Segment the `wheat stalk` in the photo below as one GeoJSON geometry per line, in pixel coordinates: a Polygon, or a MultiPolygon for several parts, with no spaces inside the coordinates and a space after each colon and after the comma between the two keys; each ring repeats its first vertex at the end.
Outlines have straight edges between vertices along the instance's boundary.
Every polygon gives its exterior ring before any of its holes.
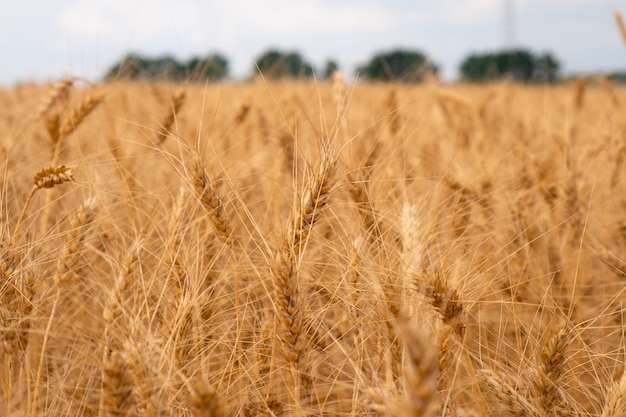
{"type": "Polygon", "coordinates": [[[620,11],[615,11],[614,15],[615,15],[616,22],[621,35],[622,39],[626,45],[626,26],[622,15],[620,11]]]}
{"type": "Polygon", "coordinates": [[[179,112],[181,108],[185,101],[186,95],[185,89],[181,87],[181,88],[175,91],[171,98],[171,105],[168,109],[168,112],[160,125],[160,127],[156,134],[157,145],[162,145],[168,137],[170,129],[174,123],[179,112]]]}

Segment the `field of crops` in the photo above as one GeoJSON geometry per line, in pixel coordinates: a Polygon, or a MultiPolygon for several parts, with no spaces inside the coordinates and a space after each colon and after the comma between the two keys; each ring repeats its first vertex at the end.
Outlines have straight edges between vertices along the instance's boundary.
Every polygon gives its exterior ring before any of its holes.
{"type": "Polygon", "coordinates": [[[0,273],[0,416],[471,416],[510,415],[561,416],[623,416],[626,412],[626,249],[626,92],[601,80],[551,86],[400,84],[347,84],[339,78],[321,82],[253,80],[247,83],[198,85],[123,83],[91,85],[70,78],[53,85],[21,85],[0,91],[0,273]]]}

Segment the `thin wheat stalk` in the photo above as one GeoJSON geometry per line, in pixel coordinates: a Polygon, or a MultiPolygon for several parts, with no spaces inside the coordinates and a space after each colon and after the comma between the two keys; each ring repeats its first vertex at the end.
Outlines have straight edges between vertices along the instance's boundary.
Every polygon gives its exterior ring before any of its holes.
{"type": "Polygon", "coordinates": [[[623,16],[622,15],[619,11],[615,11],[614,15],[615,15],[616,22],[621,35],[622,39],[626,45],[626,25],[624,22],[623,16]]]}
{"type": "MultiPolygon", "coordinates": [[[[35,415],[36,410],[39,405],[40,384],[43,376],[44,358],[47,352],[49,339],[51,335],[52,324],[54,320],[61,295],[70,279],[78,274],[80,270],[79,261],[84,246],[85,230],[93,220],[95,200],[88,200],[81,204],[78,208],[75,216],[71,222],[71,228],[66,238],[61,257],[58,259],[57,264],[56,272],[53,279],[56,289],[53,303],[50,311],[40,350],[40,355],[38,359],[37,371],[34,383],[33,399],[31,401],[31,415],[35,415]]],[[[42,178],[43,183],[48,183],[51,181],[44,181],[42,178]]],[[[59,179],[60,183],[65,182],[59,179]]],[[[37,185],[37,175],[35,181],[37,185]]]]}
{"type": "Polygon", "coordinates": [[[174,92],[171,98],[171,106],[169,106],[168,111],[161,124],[159,129],[156,134],[157,145],[162,145],[168,137],[170,130],[175,121],[177,116],[185,101],[186,95],[185,89],[181,87],[181,88],[174,92]]]}

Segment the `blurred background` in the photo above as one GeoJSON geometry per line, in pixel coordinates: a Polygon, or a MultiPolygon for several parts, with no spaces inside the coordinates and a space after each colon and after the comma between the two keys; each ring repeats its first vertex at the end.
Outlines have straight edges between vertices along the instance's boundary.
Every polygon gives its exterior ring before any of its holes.
{"type": "Polygon", "coordinates": [[[224,59],[226,72],[215,78],[242,79],[254,74],[255,62],[269,52],[294,53],[321,78],[330,64],[339,67],[348,79],[355,77],[357,69],[364,69],[376,54],[394,51],[419,52],[446,82],[459,79],[461,67],[471,55],[492,54],[504,51],[523,50],[533,54],[533,59],[548,56],[557,62],[559,73],[564,76],[626,72],[626,49],[614,17],[614,11],[626,12],[626,0],[413,0],[312,0],[304,2],[281,0],[254,1],[250,0],[211,1],[193,0],[0,0],[0,52],[0,84],[9,85],[20,82],[42,82],[70,75],[81,76],[93,81],[102,80],[129,54],[144,60],[161,60],[166,57],[188,69],[190,64],[207,57],[224,59]]]}

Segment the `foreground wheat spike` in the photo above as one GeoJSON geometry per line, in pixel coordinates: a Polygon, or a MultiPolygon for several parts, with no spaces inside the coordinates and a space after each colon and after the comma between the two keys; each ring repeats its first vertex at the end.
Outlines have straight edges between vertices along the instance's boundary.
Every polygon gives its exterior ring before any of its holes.
{"type": "Polygon", "coordinates": [[[271,265],[271,274],[274,286],[275,301],[277,308],[276,312],[277,330],[283,348],[284,358],[291,369],[296,391],[295,397],[299,404],[308,403],[310,399],[312,382],[308,366],[303,360],[303,350],[304,340],[302,332],[303,319],[302,314],[302,300],[299,288],[299,283],[297,267],[299,257],[302,253],[312,226],[317,220],[321,211],[328,202],[330,192],[332,188],[336,166],[335,161],[325,152],[321,158],[319,168],[316,174],[312,175],[301,200],[300,206],[292,212],[289,222],[289,226],[281,248],[274,254],[273,265],[271,265]]]}
{"type": "Polygon", "coordinates": [[[531,381],[535,391],[538,411],[539,410],[547,415],[554,412],[556,408],[563,405],[563,399],[561,395],[562,377],[565,371],[565,364],[566,358],[565,351],[569,345],[571,336],[569,328],[566,327],[561,329],[551,337],[541,351],[540,356],[540,363],[535,372],[535,378],[531,381]]]}
{"type": "Polygon", "coordinates": [[[626,374],[623,374],[619,382],[613,384],[608,391],[606,395],[602,409],[601,417],[617,417],[626,415],[626,374]]]}
{"type": "Polygon", "coordinates": [[[434,416],[438,409],[437,390],[438,360],[433,348],[428,343],[429,337],[418,329],[414,323],[405,318],[401,317],[397,319],[399,330],[399,335],[403,342],[406,348],[408,361],[405,382],[409,411],[408,415],[416,417],[429,416],[434,416]]]}
{"type": "Polygon", "coordinates": [[[134,385],[130,370],[122,354],[119,350],[114,350],[104,365],[104,378],[103,382],[104,400],[104,405],[106,413],[106,417],[118,417],[127,416],[133,404],[133,398],[132,393],[134,385]]]}
{"type": "Polygon", "coordinates": [[[34,177],[34,184],[26,199],[24,206],[19,216],[14,229],[12,237],[12,245],[15,246],[18,233],[28,206],[32,198],[36,191],[42,188],[49,189],[67,182],[73,181],[73,175],[72,170],[64,165],[44,168],[36,173],[34,177]]]}
{"type": "Polygon", "coordinates": [[[62,184],[73,180],[73,175],[72,170],[64,165],[54,167],[48,167],[41,170],[36,173],[34,177],[34,184],[37,189],[42,188],[53,188],[54,186],[62,184]]]}
{"type": "Polygon", "coordinates": [[[496,399],[506,406],[506,410],[521,416],[530,415],[539,415],[535,406],[529,402],[525,395],[515,386],[515,382],[509,381],[501,375],[489,369],[481,369],[478,374],[481,384],[496,397],[496,399]]]}
{"type": "Polygon", "coordinates": [[[195,193],[202,205],[208,213],[213,224],[216,232],[220,240],[225,243],[228,242],[232,232],[228,220],[225,208],[222,200],[217,193],[215,189],[201,163],[198,156],[194,156],[190,162],[191,174],[191,178],[195,193]]]}
{"type": "Polygon", "coordinates": [[[434,275],[428,284],[422,287],[423,293],[429,298],[430,302],[438,311],[443,322],[452,327],[459,336],[463,337],[465,333],[465,324],[463,314],[464,310],[464,306],[460,296],[455,288],[450,284],[448,279],[443,273],[438,271],[434,275]]]}
{"type": "Polygon", "coordinates": [[[193,388],[188,401],[193,408],[193,417],[224,417],[228,415],[224,410],[218,395],[215,389],[206,385],[203,381],[197,379],[193,381],[193,388]]]}

